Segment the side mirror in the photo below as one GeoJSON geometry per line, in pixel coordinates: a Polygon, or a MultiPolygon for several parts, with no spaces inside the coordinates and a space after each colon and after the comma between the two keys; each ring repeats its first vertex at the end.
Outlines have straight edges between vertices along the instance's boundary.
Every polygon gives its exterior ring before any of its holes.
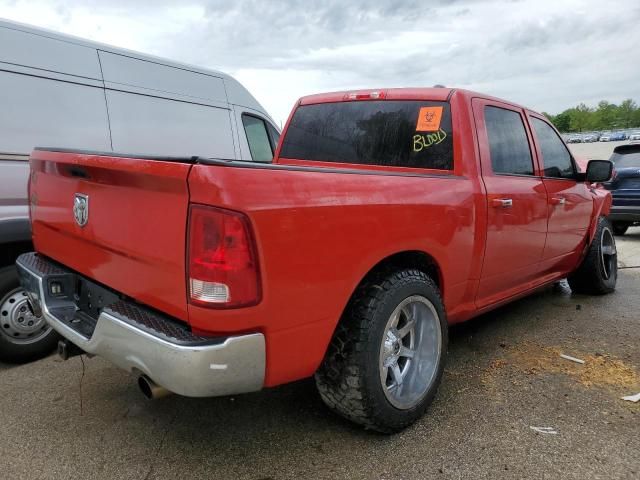
{"type": "Polygon", "coordinates": [[[612,176],[613,170],[613,162],[606,160],[590,160],[587,165],[586,175],[586,180],[590,183],[597,183],[606,182],[610,180],[612,176]]]}

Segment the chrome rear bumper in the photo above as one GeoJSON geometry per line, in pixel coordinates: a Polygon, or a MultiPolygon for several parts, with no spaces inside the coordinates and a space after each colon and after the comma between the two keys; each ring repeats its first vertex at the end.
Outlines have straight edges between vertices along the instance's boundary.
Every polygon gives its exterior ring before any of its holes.
{"type": "Polygon", "coordinates": [[[34,253],[20,255],[16,263],[21,281],[35,310],[41,309],[47,323],[63,336],[84,351],[105,358],[124,370],[145,375],[168,390],[184,396],[199,397],[227,395],[259,390],[263,387],[265,371],[265,338],[259,333],[225,337],[211,338],[195,335],[183,324],[131,302],[120,300],[117,295],[81,276],[34,253]],[[86,282],[99,292],[104,292],[107,300],[95,319],[78,308],[78,296],[75,291],[78,281],[86,282]]]}

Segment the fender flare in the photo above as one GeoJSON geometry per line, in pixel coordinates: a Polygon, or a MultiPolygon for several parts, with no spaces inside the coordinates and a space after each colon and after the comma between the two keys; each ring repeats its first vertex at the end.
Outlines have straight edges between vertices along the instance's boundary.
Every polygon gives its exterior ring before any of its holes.
{"type": "Polygon", "coordinates": [[[597,188],[592,190],[594,194],[593,203],[594,201],[594,206],[589,229],[587,247],[592,242],[598,227],[598,221],[601,216],[607,216],[610,212],[612,201],[612,196],[609,192],[601,188],[597,188]]]}

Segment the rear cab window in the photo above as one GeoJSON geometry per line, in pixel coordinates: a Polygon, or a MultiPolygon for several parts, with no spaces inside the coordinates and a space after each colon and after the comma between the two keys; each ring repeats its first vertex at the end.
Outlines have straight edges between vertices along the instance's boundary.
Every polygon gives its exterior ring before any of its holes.
{"type": "Polygon", "coordinates": [[[302,105],[296,109],[282,142],[280,157],[289,159],[346,164],[411,168],[450,171],[454,168],[452,123],[449,102],[407,100],[358,100],[302,105]]]}

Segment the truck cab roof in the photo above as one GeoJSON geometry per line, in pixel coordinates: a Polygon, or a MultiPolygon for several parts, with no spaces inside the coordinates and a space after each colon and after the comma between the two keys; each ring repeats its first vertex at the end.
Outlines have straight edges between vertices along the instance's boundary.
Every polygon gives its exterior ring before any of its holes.
{"type": "Polygon", "coordinates": [[[503,103],[526,110],[533,113],[540,113],[516,103],[470,90],[456,88],[454,87],[414,87],[410,88],[386,88],[354,90],[339,91],[322,93],[305,96],[300,98],[298,105],[309,105],[313,104],[360,100],[421,100],[444,101],[450,100],[453,95],[457,95],[470,99],[478,97],[503,103]]]}

